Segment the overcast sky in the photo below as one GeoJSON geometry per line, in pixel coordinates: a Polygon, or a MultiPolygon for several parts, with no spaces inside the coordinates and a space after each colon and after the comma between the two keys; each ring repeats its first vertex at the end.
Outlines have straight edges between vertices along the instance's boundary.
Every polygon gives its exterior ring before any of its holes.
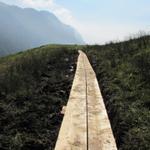
{"type": "Polygon", "coordinates": [[[67,24],[71,25],[77,29],[87,43],[96,44],[94,43],[101,44],[113,40],[122,40],[132,34],[137,32],[141,30],[150,31],[150,0],[0,0],[5,3],[16,5],[23,7],[30,7],[42,10],[47,10],[54,13],[60,20],[67,24]]]}

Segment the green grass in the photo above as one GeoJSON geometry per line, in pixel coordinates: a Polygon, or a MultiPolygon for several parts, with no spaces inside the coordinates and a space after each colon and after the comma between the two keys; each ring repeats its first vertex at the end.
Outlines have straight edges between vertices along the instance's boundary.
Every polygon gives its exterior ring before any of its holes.
{"type": "Polygon", "coordinates": [[[96,72],[97,76],[103,95],[111,123],[114,134],[116,139],[119,150],[146,150],[150,149],[150,36],[145,36],[139,38],[130,40],[125,42],[116,43],[112,43],[102,46],[94,45],[96,46],[86,46],[85,50],[96,72]]]}
{"type": "Polygon", "coordinates": [[[75,63],[78,55],[77,50],[78,46],[66,46],[48,45],[37,48],[5,57],[0,59],[0,149],[5,150],[11,149],[12,150],[51,150],[54,148],[58,133],[61,123],[63,116],[60,112],[63,105],[66,105],[68,98],[72,82],[74,75],[75,67],[75,63]],[[69,71],[72,66],[74,67],[74,71],[69,71]]]}
{"type": "Polygon", "coordinates": [[[55,144],[63,116],[60,112],[63,105],[66,105],[70,91],[74,75],[78,53],[77,52],[78,49],[82,49],[86,52],[95,71],[100,85],[111,123],[117,144],[119,150],[146,150],[150,149],[150,68],[150,36],[144,36],[139,38],[123,42],[106,44],[101,46],[97,45],[89,46],[65,45],[48,45],[0,58],[0,149],[5,150],[34,150],[50,150],[54,149],[55,144]],[[70,70],[73,66],[73,71],[70,70]]]}

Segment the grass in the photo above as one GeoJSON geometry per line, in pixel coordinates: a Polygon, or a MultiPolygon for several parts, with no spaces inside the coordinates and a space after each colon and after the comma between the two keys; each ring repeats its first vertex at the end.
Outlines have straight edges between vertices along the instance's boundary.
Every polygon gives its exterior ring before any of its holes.
{"type": "Polygon", "coordinates": [[[77,57],[77,46],[59,46],[49,45],[47,46],[43,46],[39,48],[34,49],[8,56],[0,59],[0,150],[7,150],[9,149],[14,150],[34,150],[32,149],[41,150],[50,150],[54,148],[57,137],[63,116],[60,112],[63,105],[66,105],[68,98],[74,74],[75,68],[75,64],[77,57]],[[73,65],[74,71],[70,70],[73,65]]]}
{"type": "Polygon", "coordinates": [[[95,71],[100,85],[113,131],[117,144],[119,150],[146,150],[150,149],[150,68],[150,36],[144,36],[122,42],[112,43],[100,46],[98,45],[85,46],[69,45],[48,45],[0,58],[0,149],[5,150],[11,149],[12,150],[53,150],[54,148],[63,116],[60,112],[63,105],[66,105],[75,71],[77,58],[78,55],[77,50],[82,49],[86,52],[95,71]]]}
{"type": "Polygon", "coordinates": [[[117,145],[119,150],[146,150],[150,149],[150,87],[150,36],[144,36],[138,38],[129,40],[124,42],[112,43],[106,45],[100,46],[97,45],[93,46],[86,46],[85,50],[95,70],[103,95],[111,123],[114,134],[116,139],[117,145]]]}

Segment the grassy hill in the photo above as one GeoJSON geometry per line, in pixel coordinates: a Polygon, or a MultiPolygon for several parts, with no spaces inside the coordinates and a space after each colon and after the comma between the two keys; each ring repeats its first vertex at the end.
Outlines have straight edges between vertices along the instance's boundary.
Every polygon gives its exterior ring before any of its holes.
{"type": "Polygon", "coordinates": [[[60,112],[63,105],[66,105],[74,74],[77,55],[76,46],[57,46],[54,45],[50,46],[45,46],[31,50],[6,57],[0,59],[0,150],[7,150],[9,149],[14,150],[34,150],[32,149],[41,150],[49,150],[53,149],[55,144],[59,129],[63,116],[60,112]]]}
{"type": "Polygon", "coordinates": [[[105,102],[113,130],[117,143],[119,150],[146,150],[150,149],[150,36],[145,36],[138,38],[129,40],[129,41],[117,43],[112,43],[102,46],[88,46],[85,50],[89,57],[96,72],[98,80],[100,84],[105,102]]]}
{"type": "Polygon", "coordinates": [[[123,42],[115,43],[99,46],[98,45],[81,47],[73,46],[49,45],[30,50],[5,57],[0,58],[0,149],[5,150],[11,149],[12,150],[52,150],[55,144],[63,116],[60,112],[63,105],[66,105],[75,71],[77,57],[78,55],[77,50],[82,49],[86,52],[95,70],[100,85],[116,140],[119,150],[146,150],[150,149],[150,69],[150,37],[147,36],[142,37],[123,42]]]}

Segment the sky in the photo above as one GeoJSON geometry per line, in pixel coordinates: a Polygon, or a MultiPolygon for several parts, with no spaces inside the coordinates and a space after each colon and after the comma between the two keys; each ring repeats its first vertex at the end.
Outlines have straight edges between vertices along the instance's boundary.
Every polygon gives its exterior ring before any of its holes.
{"type": "Polygon", "coordinates": [[[127,39],[130,36],[139,32],[139,31],[143,31],[150,32],[150,0],[0,0],[1,1],[12,5],[16,5],[22,7],[31,7],[40,10],[46,10],[51,12],[55,14],[60,20],[66,24],[73,26],[82,36],[85,42],[89,44],[103,44],[111,41],[115,41],[127,39]]]}

